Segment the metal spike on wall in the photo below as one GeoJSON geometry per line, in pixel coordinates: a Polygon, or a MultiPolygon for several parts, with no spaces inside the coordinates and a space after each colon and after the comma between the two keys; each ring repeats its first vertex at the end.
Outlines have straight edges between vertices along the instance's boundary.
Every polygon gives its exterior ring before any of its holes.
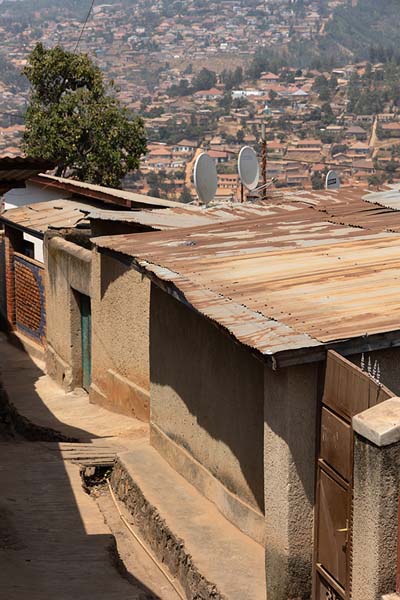
{"type": "Polygon", "coordinates": [[[371,362],[371,358],[369,355],[368,359],[368,363],[367,370],[368,374],[371,374],[372,366],[371,362]]]}
{"type": "Polygon", "coordinates": [[[374,363],[372,372],[372,376],[375,380],[376,379],[378,363],[377,364],[377,360],[375,360],[374,363]]]}
{"type": "Polygon", "coordinates": [[[380,383],[381,375],[380,367],[379,362],[377,366],[377,371],[376,378],[379,383],[380,383]]]}
{"type": "Polygon", "coordinates": [[[364,371],[365,371],[365,357],[364,353],[362,353],[360,365],[361,370],[364,371]]]}

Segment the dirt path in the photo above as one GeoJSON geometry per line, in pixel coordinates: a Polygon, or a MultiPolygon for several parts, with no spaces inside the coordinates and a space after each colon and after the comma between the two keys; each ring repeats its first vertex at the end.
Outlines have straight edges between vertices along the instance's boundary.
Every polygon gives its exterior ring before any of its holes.
{"type": "Polygon", "coordinates": [[[19,405],[20,414],[28,413],[30,422],[39,421],[40,428],[55,425],[56,430],[83,440],[83,444],[51,441],[51,436],[44,441],[27,441],[20,436],[13,439],[4,435],[0,442],[0,598],[6,600],[176,600],[180,597],[140,546],[125,529],[110,498],[103,494],[100,502],[83,490],[79,464],[73,462],[78,454],[85,456],[88,460],[105,457],[120,447],[128,447],[131,439],[146,434],[141,423],[109,413],[92,405],[81,395],[66,395],[45,378],[41,369],[26,356],[8,345],[3,339],[0,345],[1,371],[7,370],[2,382],[14,405],[19,405]]]}

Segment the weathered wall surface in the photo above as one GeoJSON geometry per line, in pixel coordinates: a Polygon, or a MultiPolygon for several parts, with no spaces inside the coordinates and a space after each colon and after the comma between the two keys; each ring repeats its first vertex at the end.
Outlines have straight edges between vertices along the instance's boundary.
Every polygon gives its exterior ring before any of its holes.
{"type": "MultiPolygon", "coordinates": [[[[382,596],[395,590],[396,584],[397,559],[398,515],[400,456],[400,446],[398,442],[385,447],[378,447],[361,436],[355,434],[354,473],[353,541],[353,580],[352,599],[357,600],[380,600],[382,596]]],[[[389,417],[387,426],[391,427],[389,417]]]]}
{"type": "Polygon", "coordinates": [[[263,365],[243,347],[236,343],[205,318],[153,285],[151,291],[150,324],[151,414],[152,442],[168,461],[204,493],[213,499],[224,514],[233,521],[244,515],[238,515],[234,503],[236,497],[255,514],[261,514],[264,508],[263,431],[263,365]],[[221,498],[221,504],[213,494],[220,493],[210,478],[214,478],[232,493],[231,503],[221,498]],[[205,468],[199,473],[198,464],[205,468]],[[186,455],[182,460],[181,452],[186,455]]]}
{"type": "Polygon", "coordinates": [[[92,292],[92,384],[90,392],[91,401],[102,404],[113,410],[145,420],[149,419],[149,318],[150,284],[149,280],[127,265],[110,256],[93,251],[92,292]]]}
{"type": "Polygon", "coordinates": [[[82,385],[80,314],[78,299],[74,291],[91,296],[91,252],[64,240],[59,236],[45,239],[46,289],[47,317],[47,338],[46,359],[47,373],[68,390],[82,385]]]}
{"type": "Polygon", "coordinates": [[[318,384],[320,376],[320,366],[316,364],[289,367],[276,371],[265,367],[265,402],[264,406],[265,432],[264,464],[265,472],[266,565],[267,585],[267,596],[276,600],[309,599],[311,594],[313,534],[315,487],[316,438],[318,409],[318,384]]]}

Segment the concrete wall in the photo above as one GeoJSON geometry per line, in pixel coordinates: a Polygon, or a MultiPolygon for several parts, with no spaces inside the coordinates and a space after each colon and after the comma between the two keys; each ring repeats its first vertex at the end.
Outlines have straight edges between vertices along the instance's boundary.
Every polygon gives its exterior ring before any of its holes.
{"type": "Polygon", "coordinates": [[[232,521],[256,539],[262,540],[264,526],[262,520],[258,534],[253,530],[257,525],[257,519],[250,523],[253,517],[262,515],[264,508],[263,430],[263,365],[242,346],[236,343],[207,319],[152,285],[150,316],[151,419],[151,442],[171,464],[219,506],[220,510],[232,521]]]}
{"type": "Polygon", "coordinates": [[[92,385],[90,391],[91,401],[106,406],[112,410],[145,420],[149,420],[149,316],[150,282],[136,271],[118,260],[95,250],[93,254],[92,281],[93,294],[92,299],[92,385]]]}
{"type": "Polygon", "coordinates": [[[67,390],[82,386],[81,349],[81,332],[80,313],[76,291],[91,297],[91,252],[64,240],[60,237],[54,237],[50,238],[46,236],[45,243],[47,322],[47,335],[46,364],[48,374],[67,390]]]}
{"type": "Polygon", "coordinates": [[[357,600],[381,600],[383,594],[388,594],[395,591],[398,562],[398,547],[400,467],[400,398],[391,398],[353,417],[353,426],[355,433],[354,456],[353,529],[353,540],[352,599],[357,600]]]}
{"type": "Polygon", "coordinates": [[[267,597],[276,600],[305,600],[311,597],[316,455],[316,438],[318,414],[318,393],[321,376],[321,366],[316,364],[296,366],[274,371],[265,366],[265,397],[264,401],[265,437],[264,445],[266,544],[266,563],[267,597]]]}

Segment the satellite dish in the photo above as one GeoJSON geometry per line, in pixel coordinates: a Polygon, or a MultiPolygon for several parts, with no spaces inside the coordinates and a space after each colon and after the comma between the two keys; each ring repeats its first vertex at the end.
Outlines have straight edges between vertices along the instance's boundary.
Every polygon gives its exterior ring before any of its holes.
{"type": "Polygon", "coordinates": [[[325,185],[325,189],[328,190],[339,189],[340,187],[340,180],[338,175],[336,171],[330,170],[327,175],[326,178],[325,185]]]}
{"type": "Polygon", "coordinates": [[[238,161],[238,172],[242,183],[247,189],[252,190],[257,188],[259,180],[260,172],[258,160],[256,152],[250,146],[245,146],[240,150],[238,161]]]}
{"type": "Polygon", "coordinates": [[[218,180],[217,172],[215,163],[209,155],[205,153],[201,153],[198,157],[195,162],[193,174],[195,188],[199,199],[206,204],[210,202],[214,197],[217,190],[218,180]]]}

